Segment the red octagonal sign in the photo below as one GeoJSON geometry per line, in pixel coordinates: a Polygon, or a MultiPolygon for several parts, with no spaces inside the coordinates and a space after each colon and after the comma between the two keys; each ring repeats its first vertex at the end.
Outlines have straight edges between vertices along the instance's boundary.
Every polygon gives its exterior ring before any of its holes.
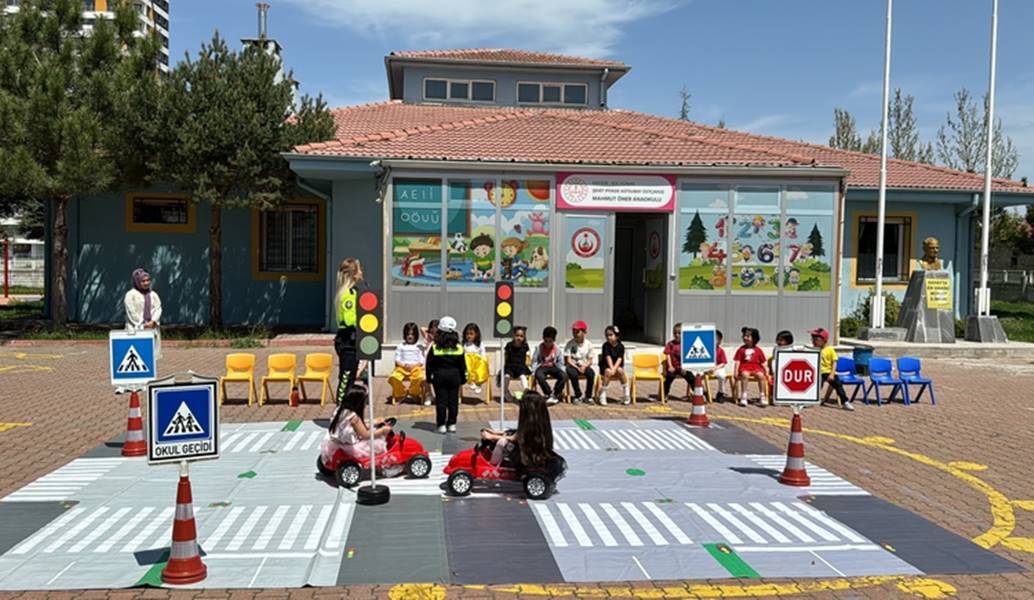
{"type": "Polygon", "coordinates": [[[781,374],[781,379],[784,386],[793,392],[801,393],[806,391],[816,384],[815,377],[815,372],[811,364],[804,360],[795,359],[788,362],[784,367],[781,374]]]}

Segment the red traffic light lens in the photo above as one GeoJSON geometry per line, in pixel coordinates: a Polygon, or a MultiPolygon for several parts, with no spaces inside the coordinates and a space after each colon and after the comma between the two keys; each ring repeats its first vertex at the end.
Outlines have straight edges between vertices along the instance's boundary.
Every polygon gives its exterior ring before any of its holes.
{"type": "Polygon", "coordinates": [[[513,289],[512,285],[508,284],[500,284],[497,288],[496,293],[498,299],[503,300],[509,300],[513,293],[513,289]]]}
{"type": "Polygon", "coordinates": [[[367,311],[372,311],[376,309],[379,303],[377,296],[373,291],[366,291],[361,294],[359,300],[359,305],[362,310],[367,311]]]}

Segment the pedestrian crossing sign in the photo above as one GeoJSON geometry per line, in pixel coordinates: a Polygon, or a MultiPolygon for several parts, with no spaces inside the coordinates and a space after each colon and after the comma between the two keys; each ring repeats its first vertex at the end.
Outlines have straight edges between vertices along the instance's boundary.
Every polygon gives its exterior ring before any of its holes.
{"type": "Polygon", "coordinates": [[[109,355],[111,383],[116,386],[127,386],[142,385],[156,378],[155,343],[155,332],[151,330],[114,330],[109,333],[109,355]]]}
{"type": "Polygon", "coordinates": [[[681,364],[683,368],[690,371],[711,369],[715,367],[716,339],[716,329],[714,324],[682,324],[681,345],[681,364]]]}
{"type": "Polygon", "coordinates": [[[148,385],[149,410],[148,425],[148,457],[151,464],[219,458],[218,434],[219,418],[216,397],[216,380],[195,377],[188,383],[176,383],[174,376],[148,385]]]}

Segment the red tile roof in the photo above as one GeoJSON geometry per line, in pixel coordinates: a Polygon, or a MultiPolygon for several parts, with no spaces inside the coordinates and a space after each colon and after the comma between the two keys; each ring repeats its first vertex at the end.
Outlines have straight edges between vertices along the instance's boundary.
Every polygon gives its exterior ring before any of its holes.
{"type": "Polygon", "coordinates": [[[498,48],[481,48],[477,49],[430,50],[422,51],[399,51],[390,53],[389,58],[402,58],[407,59],[516,63],[542,65],[592,67],[608,67],[628,70],[628,66],[620,61],[604,60],[514,49],[498,48]]]}
{"type": "MultiPolygon", "coordinates": [[[[763,166],[786,167],[815,166],[840,167],[849,170],[848,186],[863,188],[878,188],[879,156],[835,149],[815,144],[710,127],[702,124],[622,110],[589,110],[421,105],[391,101],[333,110],[338,139],[296,147],[300,154],[349,157],[571,164],[605,164],[639,166],[763,166]]],[[[892,159],[888,164],[888,184],[889,188],[982,191],[983,176],[917,163],[892,159]]],[[[1034,189],[1018,182],[1001,179],[994,182],[995,191],[1034,193],[1034,189]]]]}

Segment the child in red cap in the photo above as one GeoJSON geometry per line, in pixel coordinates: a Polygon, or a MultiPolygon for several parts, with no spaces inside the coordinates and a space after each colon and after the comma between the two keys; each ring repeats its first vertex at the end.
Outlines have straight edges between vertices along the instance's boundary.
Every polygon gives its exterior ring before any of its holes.
{"type": "Polygon", "coordinates": [[[850,411],[854,410],[853,404],[848,397],[842,384],[834,372],[838,356],[834,348],[828,345],[829,333],[826,329],[820,327],[810,331],[813,346],[820,350],[820,377],[823,382],[827,383],[836,393],[844,409],[850,411]]]}
{"type": "Polygon", "coordinates": [[[582,402],[591,403],[594,389],[595,373],[592,367],[594,360],[594,351],[592,343],[587,338],[587,324],[581,320],[577,320],[571,325],[572,337],[565,346],[564,353],[566,368],[566,373],[572,389],[572,403],[578,403],[582,402]],[[585,377],[586,389],[583,397],[580,385],[580,377],[585,377]]]}

